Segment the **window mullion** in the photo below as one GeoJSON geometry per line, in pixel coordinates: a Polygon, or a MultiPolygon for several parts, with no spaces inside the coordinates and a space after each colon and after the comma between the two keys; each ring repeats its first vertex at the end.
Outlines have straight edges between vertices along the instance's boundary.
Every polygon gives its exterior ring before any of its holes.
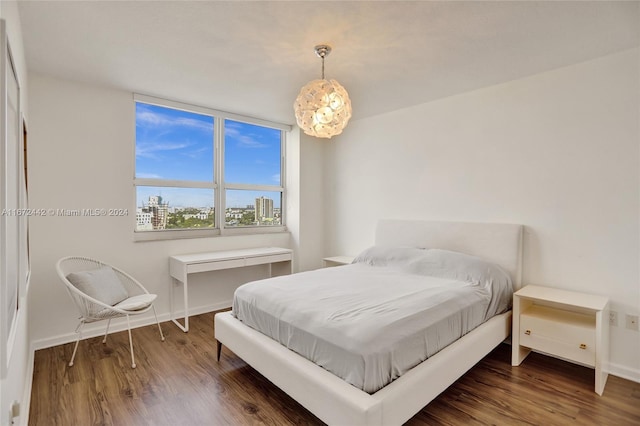
{"type": "Polygon", "coordinates": [[[217,190],[215,194],[216,214],[216,226],[220,229],[222,234],[224,231],[226,206],[225,205],[225,192],[226,188],[224,180],[224,119],[216,117],[214,121],[214,175],[214,181],[217,185],[217,190]]]}
{"type": "Polygon", "coordinates": [[[286,191],[284,190],[286,186],[285,181],[286,183],[286,151],[285,153],[286,145],[286,137],[287,133],[283,131],[280,136],[281,149],[280,174],[280,185],[282,189],[281,194],[280,206],[281,224],[287,224],[286,217],[286,191]]]}

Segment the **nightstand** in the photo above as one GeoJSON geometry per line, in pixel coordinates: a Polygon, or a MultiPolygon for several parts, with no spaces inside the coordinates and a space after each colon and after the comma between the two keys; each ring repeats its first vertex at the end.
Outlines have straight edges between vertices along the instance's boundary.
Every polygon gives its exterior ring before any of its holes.
{"type": "Polygon", "coordinates": [[[595,392],[602,395],[608,374],[602,368],[607,366],[609,347],[608,298],[606,297],[539,286],[529,285],[514,293],[513,305],[512,352],[512,366],[519,366],[532,349],[595,368],[595,392]]]}
{"type": "Polygon", "coordinates": [[[333,257],[329,257],[323,258],[323,267],[331,267],[344,265],[351,264],[355,257],[356,256],[335,256],[333,257]]]}

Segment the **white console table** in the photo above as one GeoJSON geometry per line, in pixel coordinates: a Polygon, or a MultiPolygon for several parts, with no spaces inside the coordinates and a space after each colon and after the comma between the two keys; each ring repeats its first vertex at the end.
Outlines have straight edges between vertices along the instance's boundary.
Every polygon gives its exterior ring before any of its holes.
{"type": "Polygon", "coordinates": [[[169,271],[172,278],[183,285],[184,303],[184,326],[177,321],[174,316],[174,292],[172,287],[170,293],[170,318],[183,332],[188,332],[189,326],[188,274],[265,264],[269,264],[269,277],[290,274],[292,270],[292,250],[284,248],[272,247],[263,247],[258,248],[179,255],[169,256],[169,271]]]}

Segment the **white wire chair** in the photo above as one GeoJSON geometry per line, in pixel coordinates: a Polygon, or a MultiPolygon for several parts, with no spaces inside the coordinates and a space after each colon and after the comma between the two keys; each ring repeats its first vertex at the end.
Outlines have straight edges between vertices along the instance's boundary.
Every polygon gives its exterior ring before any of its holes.
{"type": "Polygon", "coordinates": [[[80,312],[79,323],[75,331],[78,335],[69,366],[73,365],[84,324],[103,320],[107,320],[107,326],[103,341],[105,345],[111,320],[118,317],[126,317],[131,355],[132,368],[136,368],[129,318],[132,315],[142,314],[152,309],[159,329],[161,340],[165,340],[153,303],[154,297],[136,280],[128,274],[117,268],[97,260],[84,257],[70,256],[59,260],[56,265],[57,272],[72,299],[80,312]],[[81,291],[69,281],[68,277],[70,273],[89,271],[103,268],[110,267],[122,283],[128,294],[128,300],[133,297],[143,295],[150,295],[146,298],[149,304],[138,309],[125,309],[109,305],[89,296],[81,291]]]}

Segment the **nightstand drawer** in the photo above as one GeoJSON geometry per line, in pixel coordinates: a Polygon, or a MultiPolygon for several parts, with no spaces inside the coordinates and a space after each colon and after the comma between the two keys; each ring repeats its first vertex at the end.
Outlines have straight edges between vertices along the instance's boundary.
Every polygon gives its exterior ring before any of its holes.
{"type": "Polygon", "coordinates": [[[520,344],[524,346],[564,358],[592,366],[595,366],[595,356],[596,350],[595,319],[591,316],[543,306],[534,305],[520,315],[520,344]]]}

